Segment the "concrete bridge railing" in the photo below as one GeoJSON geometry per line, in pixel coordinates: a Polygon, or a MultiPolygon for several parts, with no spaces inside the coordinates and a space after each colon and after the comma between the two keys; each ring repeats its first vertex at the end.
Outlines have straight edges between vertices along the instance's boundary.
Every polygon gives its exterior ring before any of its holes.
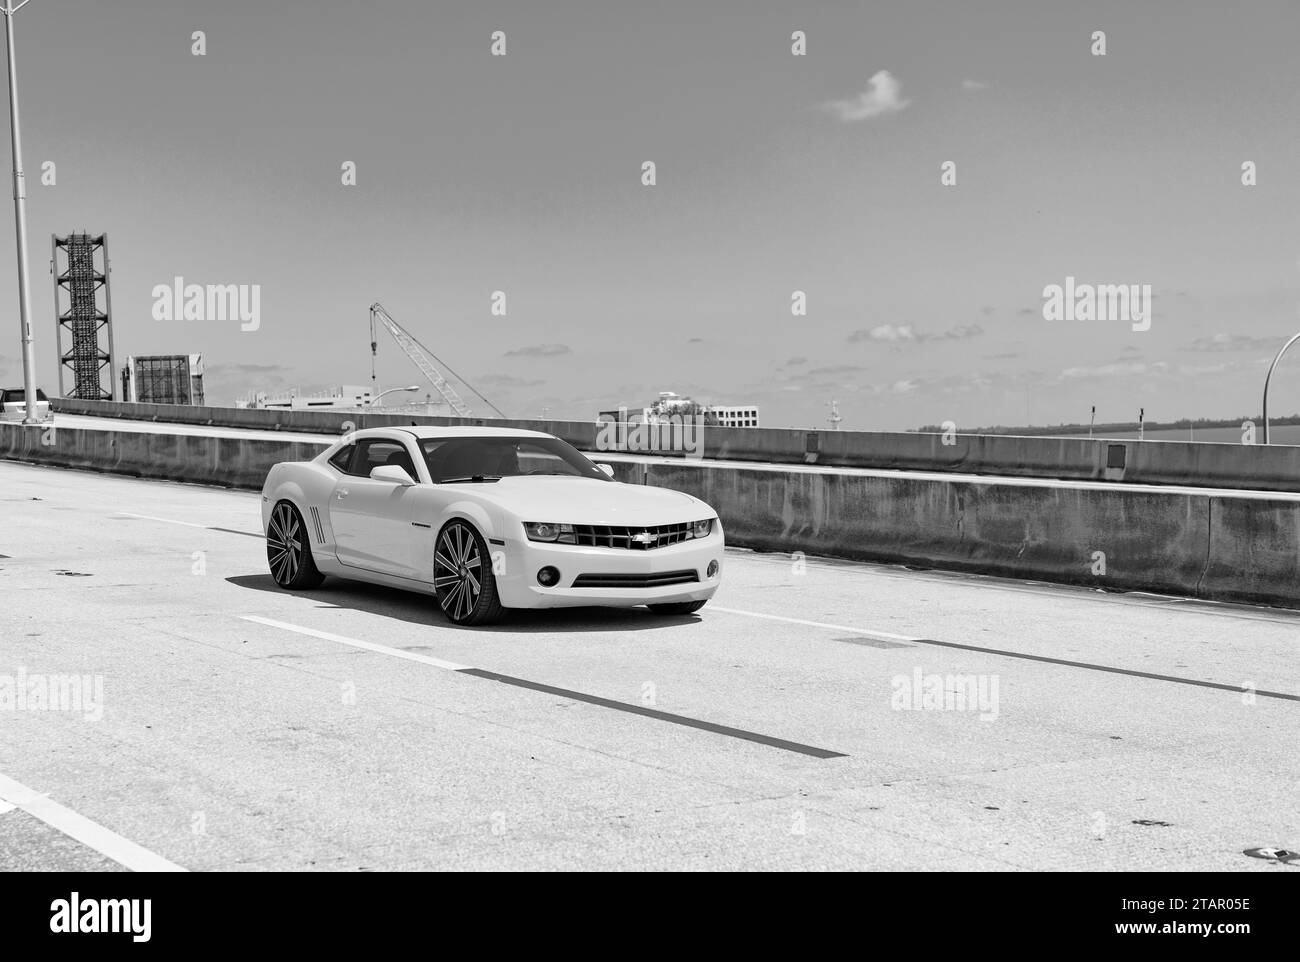
{"type": "MultiPolygon", "coordinates": [[[[822,466],[708,462],[647,456],[608,456],[620,480],[686,490],[718,509],[730,544],[764,550],[934,567],[1121,590],[1147,590],[1198,598],[1300,608],[1300,495],[1270,494],[1001,477],[974,478],[822,466]]],[[[259,490],[273,463],[314,458],[326,443],[204,435],[0,425],[0,459],[259,490]]]]}
{"type": "MultiPolygon", "coordinates": [[[[923,434],[903,432],[812,431],[774,428],[705,428],[701,432],[702,458],[772,464],[814,464],[828,466],[1082,480],[1107,480],[1131,483],[1300,492],[1300,446],[1148,441],[1117,441],[1071,438],[923,434]]],[[[583,451],[599,451],[601,432],[594,421],[464,419],[331,411],[282,411],[56,399],[51,403],[58,413],[301,433],[339,434],[348,429],[397,424],[489,425],[539,430],[562,437],[583,451]]]]}

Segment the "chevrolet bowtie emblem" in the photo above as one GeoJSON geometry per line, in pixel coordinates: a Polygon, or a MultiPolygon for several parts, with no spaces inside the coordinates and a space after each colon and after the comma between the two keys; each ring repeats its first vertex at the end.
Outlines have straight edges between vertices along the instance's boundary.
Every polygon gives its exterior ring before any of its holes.
{"type": "Polygon", "coordinates": [[[643,531],[632,536],[632,540],[647,545],[658,540],[658,535],[647,531],[643,531]]]}

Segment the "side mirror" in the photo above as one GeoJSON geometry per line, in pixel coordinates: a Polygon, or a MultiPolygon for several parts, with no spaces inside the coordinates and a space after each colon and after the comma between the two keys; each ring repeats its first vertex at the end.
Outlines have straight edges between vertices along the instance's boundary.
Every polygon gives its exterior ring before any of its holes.
{"type": "Polygon", "coordinates": [[[614,477],[614,469],[612,465],[607,463],[598,463],[597,466],[603,473],[610,477],[614,477]]]}
{"type": "Polygon", "coordinates": [[[371,479],[396,483],[403,486],[412,486],[416,483],[404,468],[396,465],[383,465],[373,469],[370,475],[371,479]]]}

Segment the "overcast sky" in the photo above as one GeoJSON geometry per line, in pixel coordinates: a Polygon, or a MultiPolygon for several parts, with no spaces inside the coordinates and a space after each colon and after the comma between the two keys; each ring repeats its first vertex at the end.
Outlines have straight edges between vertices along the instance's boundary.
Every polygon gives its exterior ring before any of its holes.
{"type": "MultiPolygon", "coordinates": [[[[720,403],[760,403],[765,425],[824,426],[828,399],[838,398],[846,429],[900,429],[951,419],[960,426],[1086,421],[1092,403],[1100,421],[1256,414],[1266,358],[1300,325],[1300,63],[1300,3],[1059,2],[530,2],[34,0],[17,15],[39,375],[47,391],[57,384],[48,235],[82,229],[109,233],[118,353],[203,353],[210,401],[225,404],[247,391],[368,381],[368,304],[376,299],[510,415],[581,418],[670,389],[720,403]],[[1046,322],[1042,289],[1070,275],[1089,283],[1150,284],[1157,295],[1149,332],[1118,321],[1046,322]],[[180,276],[195,284],[261,284],[261,329],[242,333],[237,322],[154,321],[152,288],[180,276]],[[807,317],[791,316],[792,291],[807,292],[807,317]],[[492,31],[506,32],[507,56],[490,56],[492,31]],[[507,293],[507,317],[489,314],[494,290],[507,293]],[[791,56],[793,31],[807,32],[807,56],[791,56]],[[41,186],[42,162],[56,162],[57,185],[41,186]],[[1256,163],[1258,186],[1241,186],[1244,161],[1256,163]],[[341,185],[343,162],[357,163],[357,186],[341,185]],[[1092,56],[1093,31],[1106,31],[1106,57],[1092,56]],[[657,164],[657,185],[641,185],[642,162],[657,164]],[[944,161],[956,163],[956,187],[939,183],[944,161]],[[206,56],[191,55],[193,31],[206,32],[206,56]]],[[[0,378],[20,383],[12,228],[0,229],[0,378]]],[[[414,383],[419,375],[390,342],[380,343],[380,386],[414,383]]],[[[1300,354],[1276,387],[1274,411],[1300,411],[1300,354]]]]}

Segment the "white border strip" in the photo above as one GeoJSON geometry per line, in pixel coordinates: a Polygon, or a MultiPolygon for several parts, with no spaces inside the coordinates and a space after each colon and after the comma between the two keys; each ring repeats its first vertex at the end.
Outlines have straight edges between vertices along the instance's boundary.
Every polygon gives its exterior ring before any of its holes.
{"type": "Polygon", "coordinates": [[[187,870],[38,793],[0,774],[0,801],[7,802],[60,832],[130,870],[140,872],[186,872],[187,870]]]}
{"type": "Polygon", "coordinates": [[[400,649],[359,640],[258,616],[239,616],[244,620],[279,629],[294,632],[324,640],[395,657],[418,662],[451,671],[463,671],[474,666],[460,664],[410,652],[400,649]]]}
{"type": "Polygon", "coordinates": [[[815,621],[710,605],[708,611],[718,612],[829,630],[863,635],[880,639],[903,642],[916,642],[922,640],[917,636],[910,636],[856,627],[815,621]]]}
{"type": "Polygon", "coordinates": [[[121,516],[144,520],[181,525],[204,529],[209,529],[208,525],[201,524],[173,519],[150,516],[122,511],[116,513],[121,516]]]}

